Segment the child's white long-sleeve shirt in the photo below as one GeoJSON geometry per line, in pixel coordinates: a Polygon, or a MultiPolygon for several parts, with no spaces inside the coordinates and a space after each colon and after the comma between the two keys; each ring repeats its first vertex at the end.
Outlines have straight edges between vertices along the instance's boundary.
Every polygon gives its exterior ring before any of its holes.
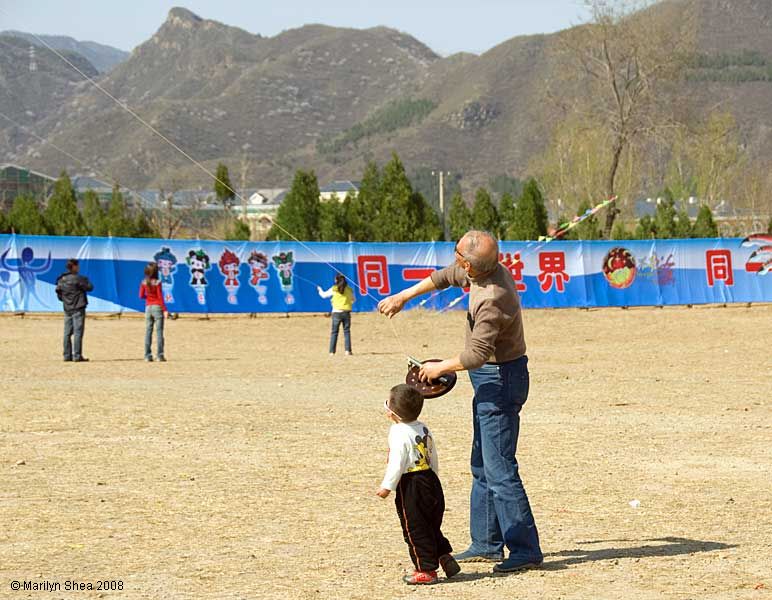
{"type": "Polygon", "coordinates": [[[386,472],[381,487],[392,491],[396,490],[397,486],[402,475],[406,473],[431,469],[437,474],[439,474],[437,453],[431,433],[426,425],[418,420],[410,423],[396,423],[391,426],[388,437],[389,445],[389,454],[386,472]]]}

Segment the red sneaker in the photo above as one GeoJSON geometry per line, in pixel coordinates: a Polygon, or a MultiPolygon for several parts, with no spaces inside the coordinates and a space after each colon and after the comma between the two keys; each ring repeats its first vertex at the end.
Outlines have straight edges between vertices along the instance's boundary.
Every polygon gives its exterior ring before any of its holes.
{"type": "Polygon", "coordinates": [[[428,585],[436,583],[438,579],[436,571],[431,571],[425,572],[416,570],[412,575],[403,577],[403,580],[409,585],[428,585]]]}

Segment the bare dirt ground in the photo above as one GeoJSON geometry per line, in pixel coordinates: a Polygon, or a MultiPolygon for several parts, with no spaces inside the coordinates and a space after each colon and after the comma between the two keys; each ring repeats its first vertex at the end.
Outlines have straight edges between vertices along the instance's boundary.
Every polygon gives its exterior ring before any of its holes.
{"type": "MultiPolygon", "coordinates": [[[[410,564],[392,501],[374,497],[385,467],[388,425],[381,408],[388,387],[403,380],[406,361],[387,321],[372,315],[354,315],[355,356],[330,358],[326,352],[329,320],[319,317],[199,320],[191,317],[167,323],[167,364],[142,362],[143,321],[136,319],[89,319],[84,344],[90,364],[64,364],[60,355],[61,320],[53,318],[0,318],[0,598],[96,598],[98,592],[13,592],[10,581],[122,580],[123,590],[103,593],[105,598],[632,598],[769,598],[772,593],[772,353],[772,306],[719,308],[574,311],[529,311],[525,315],[532,378],[531,395],[523,411],[519,458],[546,554],[544,569],[518,575],[493,576],[488,565],[465,566],[462,576],[429,588],[410,590],[400,580],[410,564]]],[[[427,402],[423,418],[433,427],[443,466],[442,477],[448,508],[444,530],[458,551],[468,544],[468,514],[471,386],[465,374],[451,395],[427,402]]],[[[454,354],[462,338],[463,314],[412,313],[394,320],[406,351],[426,358],[454,354]]]]}

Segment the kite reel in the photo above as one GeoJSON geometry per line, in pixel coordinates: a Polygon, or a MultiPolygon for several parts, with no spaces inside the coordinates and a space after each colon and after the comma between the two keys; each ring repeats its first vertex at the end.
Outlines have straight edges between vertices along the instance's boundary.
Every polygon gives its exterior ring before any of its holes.
{"type": "Polygon", "coordinates": [[[453,372],[445,374],[435,380],[427,381],[420,381],[419,372],[423,363],[436,362],[442,362],[438,359],[430,359],[422,362],[412,357],[408,357],[408,370],[405,381],[407,385],[415,389],[426,399],[436,398],[444,395],[451,391],[456,384],[457,380],[457,375],[453,372]]]}

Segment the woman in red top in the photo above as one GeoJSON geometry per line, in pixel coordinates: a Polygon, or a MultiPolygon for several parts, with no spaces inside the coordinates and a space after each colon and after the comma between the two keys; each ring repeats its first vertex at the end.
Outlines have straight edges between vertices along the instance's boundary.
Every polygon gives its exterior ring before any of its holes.
{"type": "Polygon", "coordinates": [[[162,285],[159,279],[159,271],[157,263],[149,262],[144,271],[145,277],[141,284],[139,293],[140,297],[145,300],[145,321],[146,325],[145,340],[145,360],[149,362],[153,361],[151,348],[152,342],[153,327],[155,324],[157,343],[157,360],[165,363],[164,350],[164,315],[166,308],[163,296],[162,285]]]}

